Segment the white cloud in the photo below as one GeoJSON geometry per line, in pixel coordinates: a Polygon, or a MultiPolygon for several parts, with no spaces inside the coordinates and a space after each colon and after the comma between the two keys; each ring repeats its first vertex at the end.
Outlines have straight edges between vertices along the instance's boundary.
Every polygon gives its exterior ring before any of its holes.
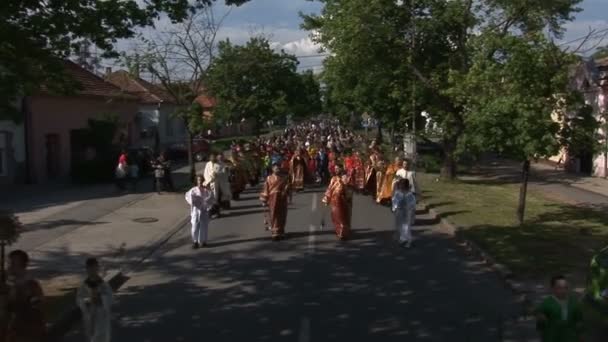
{"type": "Polygon", "coordinates": [[[287,52],[293,54],[297,56],[305,56],[318,54],[321,46],[313,41],[310,37],[305,37],[307,38],[302,38],[298,40],[289,42],[283,45],[283,49],[287,52]]]}

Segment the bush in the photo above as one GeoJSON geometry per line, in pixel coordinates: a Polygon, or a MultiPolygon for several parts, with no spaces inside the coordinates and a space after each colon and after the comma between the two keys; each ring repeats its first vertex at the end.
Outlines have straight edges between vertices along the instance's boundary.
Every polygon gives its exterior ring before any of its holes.
{"type": "Polygon", "coordinates": [[[424,170],[424,172],[429,173],[439,173],[441,168],[442,162],[441,157],[437,155],[429,154],[419,156],[417,168],[420,170],[424,170]]]}

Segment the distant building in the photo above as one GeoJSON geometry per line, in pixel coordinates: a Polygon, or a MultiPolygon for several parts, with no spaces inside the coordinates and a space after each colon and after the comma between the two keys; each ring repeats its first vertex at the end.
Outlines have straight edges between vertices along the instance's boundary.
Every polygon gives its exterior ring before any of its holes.
{"type": "Polygon", "coordinates": [[[154,84],[135,76],[130,75],[127,71],[122,70],[108,73],[106,79],[110,82],[124,91],[135,95],[139,100],[138,112],[136,118],[140,130],[138,133],[140,140],[138,145],[147,146],[156,150],[161,150],[169,147],[175,144],[184,144],[187,139],[187,133],[185,123],[181,119],[174,116],[174,114],[178,108],[173,98],[162,86],[154,84]]]}
{"type": "Polygon", "coordinates": [[[64,61],[65,73],[74,79],[79,85],[79,89],[71,95],[60,95],[52,93],[43,84],[40,91],[23,97],[19,104],[23,120],[19,123],[0,121],[0,183],[20,183],[28,180],[34,183],[40,183],[57,180],[61,181],[69,179],[72,162],[81,157],[77,151],[80,146],[73,133],[79,130],[87,128],[89,119],[101,119],[108,115],[116,115],[119,121],[118,143],[126,146],[137,141],[135,117],[138,109],[138,102],[136,97],[127,93],[110,83],[70,61],[64,61]]]}

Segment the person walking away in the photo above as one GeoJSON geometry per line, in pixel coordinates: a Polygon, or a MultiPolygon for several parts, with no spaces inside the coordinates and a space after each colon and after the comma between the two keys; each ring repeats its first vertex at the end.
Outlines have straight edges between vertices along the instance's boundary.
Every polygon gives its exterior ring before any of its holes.
{"type": "Polygon", "coordinates": [[[229,168],[226,164],[225,159],[223,153],[219,153],[217,156],[217,161],[216,184],[219,190],[219,193],[217,198],[219,203],[220,207],[224,209],[230,209],[231,205],[232,196],[230,184],[230,172],[229,168]]]}
{"type": "Polygon", "coordinates": [[[546,297],[536,309],[537,327],[541,335],[542,342],[582,342],[583,324],[583,317],[580,305],[577,299],[570,293],[568,283],[564,276],[558,275],[551,278],[551,284],[552,294],[546,297]]]}
{"type": "Polygon", "coordinates": [[[191,206],[191,235],[193,243],[193,249],[197,249],[201,247],[206,247],[208,238],[209,213],[215,201],[212,190],[206,185],[205,177],[201,175],[197,175],[197,185],[192,188],[186,193],[185,198],[186,202],[191,206]]]}
{"type": "Polygon", "coordinates": [[[163,164],[162,165],[161,157],[158,158],[152,162],[152,167],[154,171],[154,191],[155,191],[159,194],[163,191],[164,191],[166,187],[165,184],[165,168],[163,164]]]}
{"type": "Polygon", "coordinates": [[[126,178],[128,175],[128,170],[127,155],[125,150],[121,150],[121,152],[119,156],[117,166],[115,170],[115,174],[116,184],[120,191],[121,190],[125,190],[125,182],[126,178]]]}
{"type": "Polygon", "coordinates": [[[295,153],[291,160],[290,165],[289,171],[291,184],[293,190],[298,191],[302,191],[304,188],[304,182],[306,165],[304,160],[301,155],[301,149],[296,149],[295,153]]]}
{"type": "Polygon", "coordinates": [[[77,291],[76,302],[81,311],[84,331],[86,342],[110,342],[111,338],[111,318],[112,290],[109,284],[104,281],[99,272],[99,261],[95,258],[89,258],[85,262],[87,277],[77,291]]]}
{"type": "Polygon", "coordinates": [[[396,184],[396,188],[392,198],[392,211],[395,216],[395,225],[397,233],[399,237],[399,244],[403,247],[410,248],[413,240],[411,230],[415,220],[416,200],[413,194],[410,190],[410,185],[408,179],[400,179],[396,184]]]}
{"type": "Polygon", "coordinates": [[[8,255],[9,263],[8,272],[9,276],[8,287],[8,319],[7,335],[5,341],[10,342],[39,342],[44,341],[47,335],[45,319],[42,310],[44,295],[39,282],[29,276],[27,269],[29,262],[29,257],[27,253],[21,250],[14,250],[8,255]]]}
{"type": "Polygon", "coordinates": [[[164,169],[164,178],[163,180],[168,192],[174,192],[175,188],[173,182],[172,174],[171,169],[171,162],[167,156],[165,152],[162,152],[160,158],[160,162],[164,169]]]}
{"type": "Polygon", "coordinates": [[[273,174],[267,177],[261,193],[260,194],[260,199],[264,206],[268,206],[269,222],[272,233],[272,240],[277,241],[283,239],[285,236],[285,229],[288,207],[288,201],[291,201],[291,189],[288,178],[282,175],[281,176],[279,164],[274,164],[272,168],[273,174]]]}
{"type": "Polygon", "coordinates": [[[337,238],[342,241],[347,240],[351,234],[352,200],[353,202],[352,191],[348,186],[349,182],[341,165],[337,164],[335,167],[336,176],[333,176],[322,200],[323,203],[331,208],[331,216],[337,238]]]}
{"type": "Polygon", "coordinates": [[[139,168],[139,164],[136,157],[132,156],[131,155],[128,159],[129,163],[128,172],[129,170],[129,178],[131,185],[132,191],[135,192],[137,191],[137,183],[139,179],[140,170],[139,168]]]}
{"type": "Polygon", "coordinates": [[[417,184],[415,171],[411,170],[411,164],[408,159],[404,160],[401,168],[397,172],[395,176],[398,179],[408,179],[410,186],[410,190],[415,197],[419,193],[418,184],[417,184]]]}
{"type": "Polygon", "coordinates": [[[219,194],[220,190],[217,177],[219,170],[219,166],[217,163],[217,157],[215,153],[211,153],[209,156],[209,159],[205,166],[204,173],[204,177],[205,181],[204,186],[209,189],[213,194],[215,201],[212,205],[210,212],[210,216],[217,215],[219,218],[221,215],[221,210],[219,204],[220,198],[219,194]]]}

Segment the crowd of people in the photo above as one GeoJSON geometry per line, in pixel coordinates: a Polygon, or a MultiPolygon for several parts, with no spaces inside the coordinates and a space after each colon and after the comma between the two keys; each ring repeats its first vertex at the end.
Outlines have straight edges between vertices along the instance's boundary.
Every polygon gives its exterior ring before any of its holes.
{"type": "Polygon", "coordinates": [[[370,141],[363,136],[343,127],[336,121],[325,120],[321,121],[310,121],[285,129],[284,133],[240,143],[232,142],[230,158],[225,158],[223,153],[211,155],[203,174],[198,176],[197,183],[186,195],[186,200],[192,209],[192,236],[194,248],[207,246],[207,228],[211,218],[221,216],[222,210],[230,208],[230,201],[237,198],[248,187],[256,186],[262,180],[260,199],[265,209],[267,226],[273,240],[284,239],[288,207],[294,193],[300,192],[308,186],[316,187],[327,186],[322,202],[331,208],[331,216],[338,240],[347,240],[351,235],[351,219],[354,192],[371,196],[377,204],[390,206],[395,215],[395,222],[400,244],[405,247],[410,247],[412,242],[411,227],[414,223],[417,185],[414,171],[410,169],[411,164],[398,154],[393,161],[383,153],[380,145],[374,140],[370,141]]]}

